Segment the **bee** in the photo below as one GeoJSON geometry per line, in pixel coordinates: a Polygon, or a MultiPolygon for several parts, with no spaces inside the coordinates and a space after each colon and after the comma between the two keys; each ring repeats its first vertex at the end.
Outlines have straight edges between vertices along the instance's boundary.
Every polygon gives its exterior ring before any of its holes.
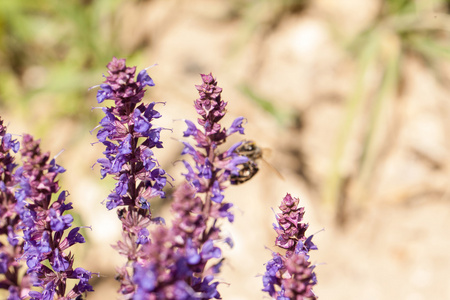
{"type": "Polygon", "coordinates": [[[263,153],[262,149],[258,146],[256,144],[254,141],[244,141],[241,145],[234,150],[237,154],[248,157],[249,159],[250,160],[255,161],[258,159],[262,159],[263,157],[263,153]]]}
{"type": "MultiPolygon", "coordinates": [[[[239,155],[248,157],[248,161],[244,163],[239,165],[240,167],[238,174],[232,174],[230,180],[231,184],[236,185],[241,184],[253,178],[259,170],[259,167],[256,160],[262,160],[268,164],[263,157],[263,150],[259,147],[258,147],[254,141],[245,141],[233,151],[239,155]]],[[[281,177],[281,176],[277,170],[275,170],[277,174],[281,177]]]]}

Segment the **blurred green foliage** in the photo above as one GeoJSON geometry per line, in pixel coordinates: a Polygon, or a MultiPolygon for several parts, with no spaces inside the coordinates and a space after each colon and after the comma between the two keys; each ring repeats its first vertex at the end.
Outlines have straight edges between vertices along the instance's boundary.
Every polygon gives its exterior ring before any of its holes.
{"type": "Polygon", "coordinates": [[[70,0],[63,1],[55,0],[16,0],[12,1],[0,1],[0,110],[10,112],[26,120],[33,117],[34,111],[39,115],[33,119],[34,130],[42,134],[60,118],[72,118],[91,127],[93,123],[91,114],[86,114],[95,103],[86,100],[87,88],[102,81],[98,74],[103,74],[105,66],[113,56],[124,56],[131,57],[137,53],[124,53],[116,39],[119,23],[117,12],[123,0],[86,0],[82,1],[70,0]]]}
{"type": "Polygon", "coordinates": [[[258,107],[268,113],[271,117],[275,119],[280,126],[288,126],[292,123],[295,116],[290,112],[282,107],[278,107],[273,103],[277,103],[271,99],[266,98],[259,94],[255,91],[247,84],[242,84],[239,89],[243,95],[244,95],[258,107]]]}
{"type": "Polygon", "coordinates": [[[233,15],[240,19],[242,26],[238,33],[235,46],[238,50],[247,42],[250,37],[254,36],[259,31],[263,35],[277,27],[286,16],[300,12],[304,10],[309,2],[309,0],[279,0],[275,1],[271,0],[234,0],[232,6],[232,15],[233,15]]]}
{"type": "MultiPolygon", "coordinates": [[[[231,15],[238,18],[241,25],[241,29],[237,33],[231,50],[232,54],[238,53],[250,43],[251,38],[258,37],[261,42],[264,38],[278,27],[282,20],[290,15],[300,13],[306,9],[310,0],[234,0],[232,6],[231,15]]],[[[266,98],[253,89],[250,83],[244,83],[238,87],[241,92],[245,96],[258,107],[266,112],[277,121],[280,126],[290,126],[295,116],[281,107],[274,105],[275,101],[266,98]]],[[[259,58],[263,60],[264,56],[259,58]]]]}
{"type": "MultiPolygon", "coordinates": [[[[344,183],[347,179],[340,167],[343,155],[351,137],[351,132],[356,120],[362,116],[367,121],[363,140],[363,150],[360,156],[356,173],[350,175],[358,191],[352,200],[356,200],[361,204],[367,197],[368,189],[376,164],[379,152],[374,142],[375,133],[379,130],[381,117],[385,112],[386,101],[390,99],[394,100],[400,96],[405,64],[410,57],[415,57],[422,60],[436,76],[437,80],[446,80],[440,71],[440,66],[442,62],[450,58],[450,34],[449,0],[430,1],[426,0],[386,0],[381,2],[379,13],[372,23],[355,37],[352,37],[348,47],[350,54],[356,58],[358,68],[353,92],[349,96],[346,103],[345,113],[332,159],[332,165],[324,192],[324,199],[327,204],[342,205],[338,199],[346,193],[344,183]],[[375,72],[379,79],[375,93],[368,96],[367,76],[370,72],[375,72]]],[[[342,211],[342,208],[337,207],[336,211],[342,211]]]]}

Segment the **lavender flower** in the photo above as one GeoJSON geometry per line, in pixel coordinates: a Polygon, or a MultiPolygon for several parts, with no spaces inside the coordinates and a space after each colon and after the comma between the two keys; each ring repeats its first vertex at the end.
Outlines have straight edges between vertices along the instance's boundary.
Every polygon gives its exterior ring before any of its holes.
{"type": "MultiPolygon", "coordinates": [[[[196,251],[200,253],[214,253],[214,255],[201,257],[210,259],[215,258],[217,263],[212,263],[210,269],[205,269],[206,263],[197,267],[194,273],[198,282],[200,278],[208,283],[196,286],[198,295],[207,295],[194,299],[209,299],[213,297],[221,298],[216,288],[218,282],[211,283],[214,275],[218,273],[223,260],[220,249],[214,246],[221,238],[218,220],[224,218],[232,223],[235,216],[229,211],[233,203],[225,202],[223,193],[225,188],[230,185],[231,175],[239,172],[238,166],[248,161],[247,157],[241,156],[234,151],[242,142],[237,143],[226,150],[220,150],[219,146],[225,143],[227,138],[236,132],[243,134],[244,130],[242,126],[244,118],[240,116],[234,120],[230,128],[226,129],[219,123],[225,115],[227,102],[223,101],[221,97],[222,88],[217,86],[217,82],[211,74],[201,74],[202,84],[196,86],[200,96],[193,104],[200,117],[196,120],[202,129],[198,129],[193,122],[186,120],[187,129],[184,133],[184,137],[193,137],[196,143],[194,147],[185,141],[182,154],[189,154],[194,161],[195,169],[185,159],[184,161],[187,171],[185,178],[191,185],[191,194],[182,192],[178,199],[186,199],[182,201],[175,201],[174,210],[180,212],[184,212],[184,217],[180,213],[174,223],[186,234],[177,234],[183,237],[185,248],[189,245],[196,249],[185,253],[192,253],[196,251]],[[195,209],[181,203],[197,202],[195,209]],[[193,220],[190,212],[196,212],[197,219],[193,220]],[[191,232],[193,228],[198,232],[191,232]]],[[[186,186],[180,190],[188,190],[186,186]]],[[[226,243],[232,244],[228,238],[226,243]]]]}
{"type": "Polygon", "coordinates": [[[141,102],[145,92],[145,86],[154,86],[153,81],[144,70],[139,73],[135,82],[134,77],[136,67],[131,68],[125,66],[125,59],[114,59],[107,65],[109,76],[106,77],[105,83],[100,85],[101,89],[97,94],[97,100],[99,104],[108,99],[114,100],[115,106],[102,108],[106,116],[100,121],[100,129],[97,134],[98,140],[106,146],[105,157],[98,160],[102,167],[101,172],[103,179],[107,174],[112,175],[117,182],[114,190],[107,198],[106,207],[111,209],[121,206],[125,206],[148,209],[148,200],[155,197],[164,197],[165,195],[162,190],[166,183],[165,171],[159,167],[158,161],[154,158],[151,148],[162,148],[162,143],[159,138],[162,128],[155,127],[151,124],[152,120],[162,117],[154,108],[155,103],[145,104],[141,102]]]}
{"type": "Polygon", "coordinates": [[[68,248],[77,243],[85,243],[84,237],[79,233],[79,227],[72,228],[67,235],[66,231],[72,227],[73,216],[64,213],[72,208],[72,204],[66,202],[67,191],[62,191],[54,202],[52,196],[60,190],[56,176],[66,170],[56,164],[54,159],[49,161],[49,153],[41,153],[39,142],[34,140],[31,135],[24,135],[21,152],[23,165],[16,170],[15,179],[20,186],[15,193],[17,201],[15,208],[21,219],[20,227],[23,229],[24,249],[23,257],[28,267],[27,274],[30,278],[31,283],[42,288],[42,292],[30,291],[29,295],[32,300],[39,299],[74,299],[88,291],[94,291],[89,283],[92,273],[81,268],[73,269],[74,257],[71,253],[65,252],[68,248]],[[66,292],[67,279],[74,279],[79,280],[70,291],[66,292]]]}
{"type": "Polygon", "coordinates": [[[198,122],[202,129],[198,129],[193,122],[186,120],[187,129],[184,133],[185,137],[192,136],[196,142],[195,148],[185,141],[183,153],[191,155],[195,164],[195,170],[187,161],[183,161],[187,170],[185,176],[188,182],[181,185],[177,188],[173,196],[174,200],[172,207],[174,219],[171,228],[160,226],[150,233],[151,242],[144,246],[143,251],[147,254],[134,265],[135,274],[133,279],[137,285],[136,292],[133,299],[220,299],[220,295],[217,289],[219,283],[214,276],[219,272],[223,260],[221,249],[216,245],[221,239],[218,224],[219,219],[225,218],[232,222],[234,217],[230,210],[233,204],[224,202],[223,190],[230,184],[231,173],[239,171],[238,165],[247,162],[248,158],[239,156],[234,150],[240,143],[221,153],[218,147],[224,143],[227,137],[236,132],[243,133],[242,123],[244,119],[240,118],[236,119],[228,130],[222,127],[219,122],[225,114],[226,102],[221,100],[221,88],[217,87],[217,83],[210,73],[209,75],[202,75],[203,84],[196,87],[201,97],[195,101],[195,107],[200,116],[198,122]]]}
{"type": "Polygon", "coordinates": [[[236,118],[229,129],[224,128],[218,123],[225,116],[227,102],[224,102],[221,98],[222,89],[217,86],[217,82],[211,74],[207,75],[201,74],[203,84],[196,85],[200,98],[195,101],[194,105],[197,112],[200,116],[198,123],[202,128],[202,130],[198,129],[194,123],[188,120],[185,121],[188,127],[184,133],[184,137],[192,136],[196,142],[196,149],[186,142],[183,143],[185,147],[182,154],[188,154],[193,158],[195,165],[195,170],[186,160],[184,163],[188,171],[185,175],[186,179],[194,185],[199,193],[205,193],[205,200],[204,213],[213,217],[217,217],[227,215],[230,222],[234,221],[231,213],[228,213],[229,204],[217,205],[212,205],[211,202],[221,204],[224,198],[223,193],[224,189],[229,185],[231,174],[237,174],[239,170],[238,166],[248,161],[247,157],[238,155],[234,150],[243,142],[234,145],[229,149],[220,153],[218,147],[224,143],[229,136],[236,132],[243,134],[243,129],[242,124],[245,118],[241,117],[236,118]]]}
{"type": "Polygon", "coordinates": [[[221,250],[213,244],[212,239],[201,245],[199,239],[204,233],[206,226],[205,219],[202,213],[202,202],[200,198],[195,196],[195,188],[186,183],[179,186],[174,195],[174,201],[172,205],[172,210],[174,217],[172,227],[158,226],[151,233],[151,241],[142,248],[141,260],[134,264],[134,275],[133,279],[137,286],[133,299],[205,299],[220,298],[216,288],[219,282],[212,282],[213,276],[221,265],[221,260],[213,261],[221,257],[221,250]]]}
{"type": "Polygon", "coordinates": [[[101,103],[106,100],[114,100],[114,106],[102,108],[105,116],[100,122],[97,138],[107,148],[103,153],[105,157],[98,160],[102,167],[101,171],[102,179],[107,175],[112,175],[117,182],[114,189],[106,199],[106,207],[110,210],[118,207],[117,212],[123,228],[122,239],[113,247],[128,259],[128,264],[120,269],[118,277],[121,283],[120,292],[130,298],[134,293],[133,274],[129,274],[128,265],[141,259],[142,253],[141,249],[148,241],[148,232],[147,228],[151,222],[158,222],[158,218],[152,219],[150,208],[151,199],[158,197],[166,197],[163,190],[167,180],[165,171],[161,168],[153,153],[152,148],[162,148],[160,137],[161,128],[153,126],[151,122],[162,116],[154,109],[155,103],[146,104],[141,103],[145,92],[145,86],[154,86],[153,80],[149,76],[145,70],[141,71],[134,80],[136,67],[127,67],[124,59],[113,58],[107,66],[109,74],[97,94],[97,102],[101,103]]]}
{"type": "Polygon", "coordinates": [[[21,231],[20,227],[21,223],[20,217],[16,209],[17,201],[14,195],[14,190],[17,183],[14,173],[17,166],[14,156],[12,152],[17,153],[20,147],[19,141],[12,139],[12,135],[6,132],[6,126],[2,125],[4,120],[0,119],[0,212],[0,235],[5,236],[1,239],[6,243],[0,242],[0,288],[10,291],[8,300],[17,300],[24,296],[28,293],[30,286],[28,275],[23,276],[19,276],[19,272],[22,267],[18,261],[23,254],[24,241],[17,236],[21,231]]]}
{"type": "Polygon", "coordinates": [[[313,270],[315,266],[309,262],[309,251],[318,249],[312,242],[312,235],[307,238],[305,234],[308,227],[308,223],[301,223],[304,213],[304,207],[298,207],[299,199],[287,194],[282,201],[280,207],[281,213],[277,214],[277,224],[274,224],[274,228],[278,235],[275,244],[279,247],[285,250],[285,254],[272,252],[273,258],[266,265],[266,271],[263,277],[263,291],[268,292],[271,297],[278,300],[283,300],[296,299],[300,300],[307,299],[316,299],[312,289],[317,282],[315,274],[313,270]]]}

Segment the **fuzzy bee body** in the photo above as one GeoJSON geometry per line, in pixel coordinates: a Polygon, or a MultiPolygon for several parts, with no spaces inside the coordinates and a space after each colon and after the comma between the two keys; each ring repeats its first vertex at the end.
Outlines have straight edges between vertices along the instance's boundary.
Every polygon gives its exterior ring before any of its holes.
{"type": "Polygon", "coordinates": [[[251,179],[259,170],[256,160],[262,159],[262,149],[257,146],[254,141],[244,141],[242,145],[241,145],[235,149],[235,153],[247,157],[248,161],[244,163],[239,165],[240,168],[238,174],[232,174],[230,180],[231,184],[236,185],[241,184],[251,179]]]}

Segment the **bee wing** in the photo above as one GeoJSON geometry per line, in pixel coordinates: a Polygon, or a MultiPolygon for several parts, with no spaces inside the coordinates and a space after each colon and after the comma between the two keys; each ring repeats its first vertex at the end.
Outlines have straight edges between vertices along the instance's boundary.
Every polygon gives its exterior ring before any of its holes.
{"type": "Polygon", "coordinates": [[[284,181],[285,180],[281,173],[271,164],[263,158],[260,159],[275,172],[280,179],[284,181]]]}
{"type": "Polygon", "coordinates": [[[271,157],[272,153],[272,149],[268,148],[262,148],[262,157],[271,157]]]}

